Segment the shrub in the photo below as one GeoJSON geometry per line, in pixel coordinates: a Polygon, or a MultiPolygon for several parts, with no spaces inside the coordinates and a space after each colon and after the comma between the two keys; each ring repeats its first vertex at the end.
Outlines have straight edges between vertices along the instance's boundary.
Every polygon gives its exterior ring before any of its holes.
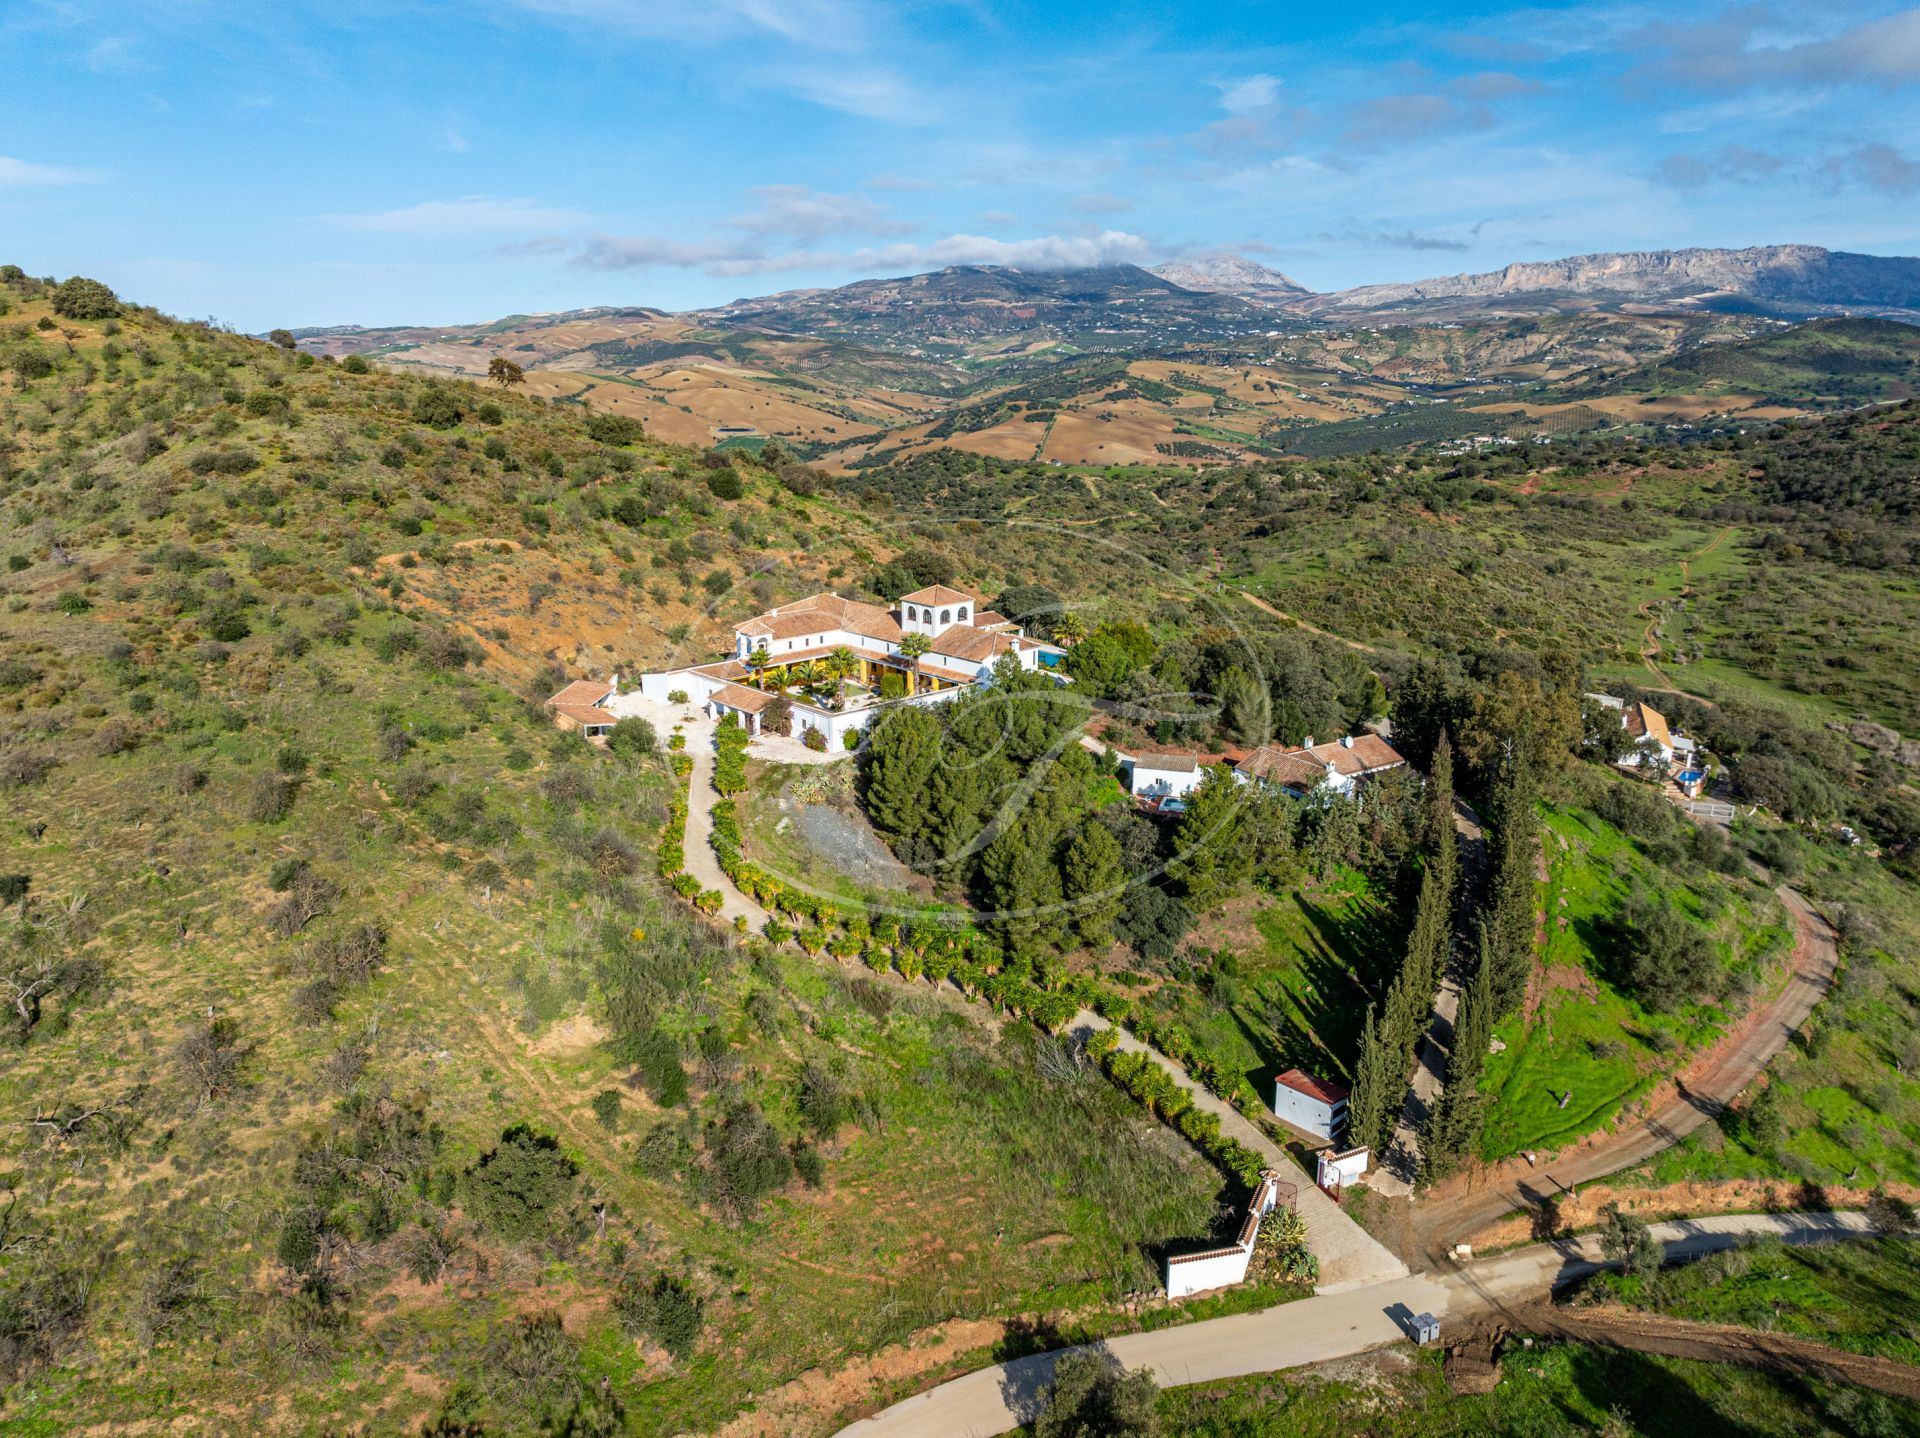
{"type": "Polygon", "coordinates": [[[730,465],[725,468],[711,472],[707,478],[707,488],[717,498],[729,501],[738,500],[744,497],[745,487],[739,472],[730,465]]]}
{"type": "Polygon", "coordinates": [[[0,751],[0,788],[25,787],[39,782],[58,765],[58,759],[49,751],[14,748],[0,751]]]}
{"type": "Polygon", "coordinates": [[[694,1294],[677,1278],[662,1272],[643,1284],[636,1275],[627,1277],[615,1291],[614,1308],[627,1330],[649,1336],[677,1360],[684,1361],[695,1349],[703,1322],[702,1305],[694,1294]]]}
{"type": "Polygon", "coordinates": [[[802,737],[802,743],[808,750],[816,752],[825,752],[828,748],[828,742],[824,731],[816,727],[809,726],[805,730],[802,737]]]}
{"type": "Polygon", "coordinates": [[[757,1107],[748,1102],[735,1107],[710,1130],[707,1145],[716,1194],[743,1218],[750,1218],[763,1198],[785,1186],[793,1174],[792,1161],[782,1141],[757,1107]]]}
{"type": "Polygon", "coordinates": [[[248,789],[247,816],[250,821],[262,824],[280,822],[290,813],[299,789],[299,781],[295,777],[277,772],[258,775],[248,789]]]}
{"type": "Polygon", "coordinates": [[[596,1117],[602,1126],[610,1130],[616,1130],[619,1126],[622,1113],[623,1097],[619,1091],[614,1089],[607,1089],[599,1092],[592,1101],[592,1107],[596,1117]]]}
{"type": "Polygon", "coordinates": [[[670,690],[667,697],[670,703],[684,704],[690,701],[688,691],[681,689],[670,690]]]}
{"type": "Polygon", "coordinates": [[[855,751],[860,747],[862,730],[855,728],[850,728],[843,735],[843,747],[850,752],[855,751]]]}
{"type": "MultiPolygon", "coordinates": [[[[569,1419],[585,1394],[579,1373],[579,1346],[566,1334],[559,1313],[550,1310],[521,1316],[494,1328],[480,1355],[480,1381],[490,1401],[510,1415],[509,1430],[517,1432],[579,1433],[569,1419]]],[[[451,1427],[433,1431],[454,1432],[451,1427]]]]}
{"type": "Polygon", "coordinates": [[[433,383],[421,388],[410,409],[410,416],[416,422],[438,429],[449,428],[459,423],[464,413],[458,396],[448,388],[433,383]]]}
{"type": "Polygon", "coordinates": [[[121,314],[119,301],[113,290],[103,283],[89,278],[73,276],[54,288],[51,304],[55,313],[68,318],[88,320],[115,318],[121,314]]]}
{"type": "Polygon", "coordinates": [[[650,722],[638,716],[631,716],[622,719],[614,725],[608,736],[608,749],[624,758],[635,759],[655,753],[658,743],[656,732],[650,722]]]}
{"type": "Polygon", "coordinates": [[[365,357],[358,355],[350,355],[341,360],[341,368],[344,372],[357,375],[364,375],[370,372],[371,366],[365,357]]]}
{"type": "Polygon", "coordinates": [[[571,1198],[578,1170],[551,1135],[537,1133],[522,1122],[504,1130],[500,1143],[465,1173],[461,1184],[466,1209],[486,1228],[509,1241],[533,1237],[543,1228],[553,1210],[571,1198]]]}
{"type": "Polygon", "coordinates": [[[597,412],[588,414],[584,426],[589,437],[600,443],[617,446],[629,445],[645,438],[645,427],[640,421],[624,415],[597,412]]]}

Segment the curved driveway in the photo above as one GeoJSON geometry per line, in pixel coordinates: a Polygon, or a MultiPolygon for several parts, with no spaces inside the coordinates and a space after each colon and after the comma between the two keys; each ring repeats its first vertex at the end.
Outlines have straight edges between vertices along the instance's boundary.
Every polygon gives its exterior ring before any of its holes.
{"type": "MultiPolygon", "coordinates": [[[[1403,1324],[1414,1314],[1465,1315],[1538,1300],[1557,1286],[1605,1267],[1593,1235],[1460,1265],[1447,1273],[1415,1276],[1335,1295],[1319,1296],[1265,1310],[1153,1332],[1119,1336],[1094,1347],[1128,1369],[1146,1369],[1161,1386],[1182,1386],[1318,1363],[1380,1347],[1407,1337],[1403,1324]]],[[[838,1438],[990,1438],[1031,1421],[1051,1380],[1054,1364],[1070,1349],[1031,1356],[964,1375],[841,1429],[838,1438]]],[[[1673,1258],[1692,1258],[1762,1235],[1800,1244],[1872,1235],[1872,1229],[1859,1213],[1724,1216],[1653,1225],[1673,1258]]]]}

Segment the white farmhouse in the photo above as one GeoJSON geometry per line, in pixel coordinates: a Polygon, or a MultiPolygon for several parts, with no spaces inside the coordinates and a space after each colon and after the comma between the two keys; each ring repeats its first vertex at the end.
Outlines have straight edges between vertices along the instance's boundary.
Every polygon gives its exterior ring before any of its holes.
{"type": "Polygon", "coordinates": [[[678,693],[716,718],[732,715],[751,733],[761,733],[767,711],[782,694],[791,705],[794,737],[816,729],[833,749],[841,746],[849,733],[864,729],[886,703],[942,703],[991,678],[992,666],[1010,654],[1023,669],[1051,668],[1063,652],[1031,638],[1004,616],[984,608],[979,597],[941,584],[903,595],[891,609],[824,593],[764,612],[735,625],[732,657],[712,663],[642,675],[640,693],[648,700],[666,704],[678,693]]]}
{"type": "Polygon", "coordinates": [[[1301,1131],[1330,1142],[1338,1140],[1344,1132],[1347,1120],[1349,1089],[1337,1081],[1320,1078],[1295,1068],[1280,1073],[1275,1080],[1275,1094],[1272,1107],[1277,1118],[1301,1131]]]}
{"type": "Polygon", "coordinates": [[[1134,798],[1152,807],[1178,812],[1181,801],[1201,784],[1206,773],[1195,754],[1149,753],[1128,757],[1129,789],[1134,798]]]}
{"type": "Polygon", "coordinates": [[[1368,731],[1316,745],[1310,735],[1302,746],[1267,744],[1253,751],[1235,766],[1235,777],[1244,782],[1257,781],[1278,786],[1300,797],[1324,783],[1328,791],[1350,798],[1368,777],[1405,765],[1405,759],[1387,740],[1368,731]]]}

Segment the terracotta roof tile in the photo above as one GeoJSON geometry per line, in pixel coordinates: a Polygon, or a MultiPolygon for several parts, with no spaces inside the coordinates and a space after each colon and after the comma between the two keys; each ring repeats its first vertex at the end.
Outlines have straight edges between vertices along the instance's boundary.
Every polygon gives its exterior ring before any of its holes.
{"type": "Polygon", "coordinates": [[[590,706],[598,704],[615,691],[610,683],[582,680],[569,683],[546,701],[551,706],[570,705],[590,706]]]}
{"type": "Polygon", "coordinates": [[[1275,1077],[1278,1084],[1331,1105],[1347,1099],[1350,1095],[1347,1086],[1335,1080],[1324,1079],[1295,1068],[1282,1072],[1275,1077]]]}
{"type": "Polygon", "coordinates": [[[977,605],[981,602],[977,596],[945,585],[935,584],[902,596],[898,602],[926,605],[943,605],[966,604],[977,605]]]}

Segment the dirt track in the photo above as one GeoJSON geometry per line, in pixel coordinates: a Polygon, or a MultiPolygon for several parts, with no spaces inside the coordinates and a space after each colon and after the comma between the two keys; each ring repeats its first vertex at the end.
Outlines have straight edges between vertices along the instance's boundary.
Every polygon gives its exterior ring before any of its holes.
{"type": "Polygon", "coordinates": [[[1556,1160],[1531,1167],[1518,1157],[1444,1185],[1415,1209],[1415,1247],[1431,1262],[1439,1262],[1455,1242],[1470,1241],[1477,1231],[1516,1210],[1529,1209],[1580,1184],[1647,1160],[1719,1113],[1766,1069],[1809,1015],[1832,981],[1838,959],[1833,930],[1797,891],[1782,885],[1776,892],[1794,918],[1798,932],[1791,979],[1778,997],[1750,1014],[1729,1036],[1700,1056],[1675,1081],[1672,1094],[1646,1118],[1569,1150],[1556,1160]]]}
{"type": "Polygon", "coordinates": [[[1920,1368],[1891,1359],[1857,1354],[1806,1339],[1733,1326],[1703,1323],[1611,1306],[1584,1308],[1534,1304],[1504,1315],[1502,1323],[1518,1331],[1639,1352],[1716,1363],[1728,1363],[1795,1376],[1857,1385],[1907,1400],[1920,1400],[1920,1368]]]}

